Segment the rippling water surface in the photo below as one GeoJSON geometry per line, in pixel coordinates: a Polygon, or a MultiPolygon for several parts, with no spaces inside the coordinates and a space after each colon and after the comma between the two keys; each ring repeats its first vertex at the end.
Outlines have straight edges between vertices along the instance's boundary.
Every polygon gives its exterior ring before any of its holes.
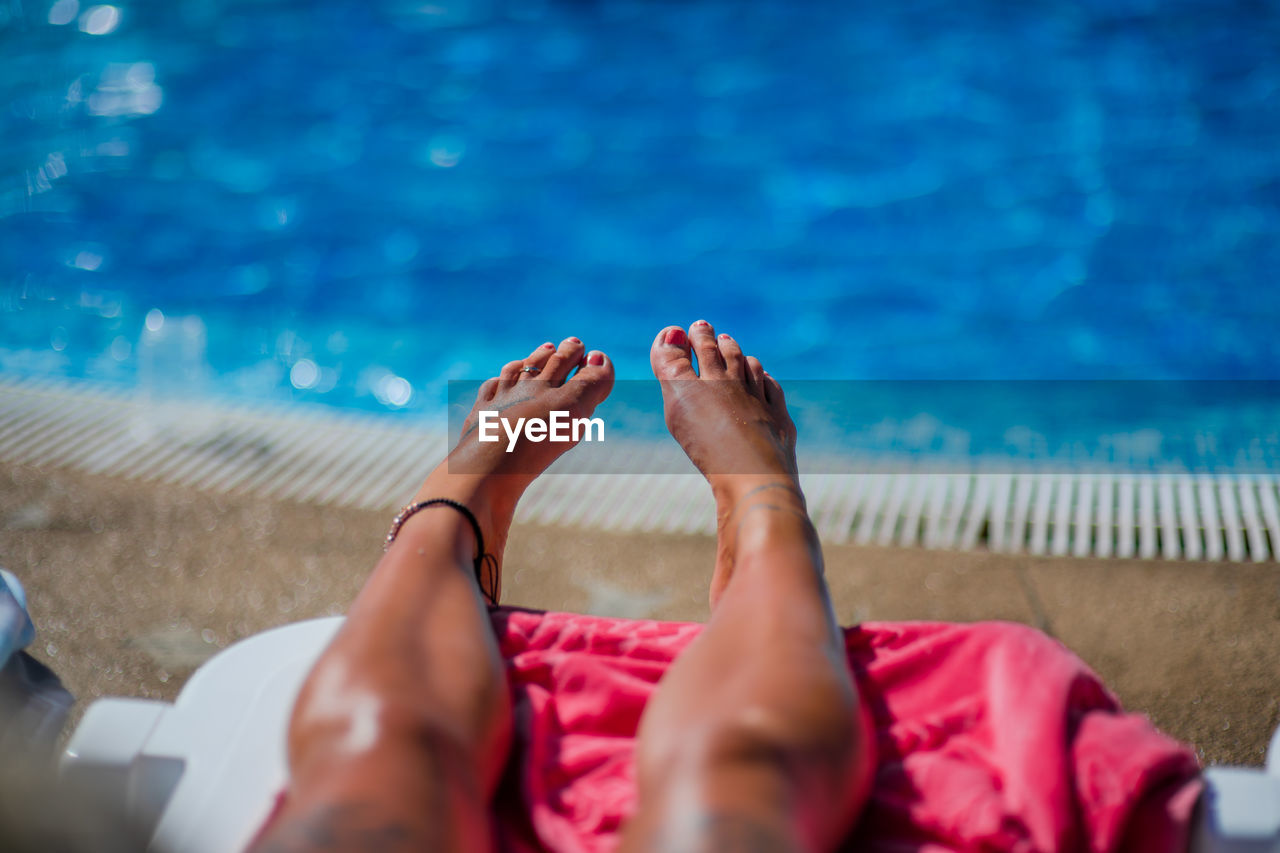
{"type": "Polygon", "coordinates": [[[1280,378],[1280,5],[1273,2],[904,2],[892,4],[668,2],[132,0],[115,4],[6,0],[0,17],[0,370],[411,412],[432,406],[445,379],[481,376],[546,340],[576,334],[612,353],[623,376],[644,376],[648,343],[661,325],[708,317],[761,355],[777,376],[801,378],[1280,378]]]}

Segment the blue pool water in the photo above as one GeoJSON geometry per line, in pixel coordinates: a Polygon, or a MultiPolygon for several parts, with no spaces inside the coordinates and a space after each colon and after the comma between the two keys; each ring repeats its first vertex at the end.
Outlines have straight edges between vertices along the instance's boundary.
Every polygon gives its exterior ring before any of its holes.
{"type": "Polygon", "coordinates": [[[611,353],[623,377],[645,376],[648,344],[661,325],[705,317],[736,336],[780,377],[812,379],[1276,379],[1280,356],[1280,3],[1100,0],[849,3],[381,0],[119,0],[6,0],[0,17],[0,371],[185,387],[258,399],[300,399],[375,410],[426,411],[447,379],[481,377],[544,341],[576,334],[611,353]]]}

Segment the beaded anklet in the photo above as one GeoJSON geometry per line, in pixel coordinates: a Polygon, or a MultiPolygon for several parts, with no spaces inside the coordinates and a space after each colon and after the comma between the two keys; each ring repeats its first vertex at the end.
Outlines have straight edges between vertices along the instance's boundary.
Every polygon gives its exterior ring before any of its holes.
{"type": "Polygon", "coordinates": [[[469,521],[477,542],[477,555],[474,561],[474,568],[476,581],[482,593],[492,606],[499,606],[493,587],[496,587],[497,561],[493,555],[485,553],[483,535],[479,522],[471,511],[462,503],[446,498],[435,498],[405,506],[394,518],[384,544],[384,552],[388,550],[406,521],[419,511],[429,507],[438,505],[451,507],[459,512],[469,521]],[[487,586],[482,578],[482,566],[487,569],[489,583],[487,586]]]}

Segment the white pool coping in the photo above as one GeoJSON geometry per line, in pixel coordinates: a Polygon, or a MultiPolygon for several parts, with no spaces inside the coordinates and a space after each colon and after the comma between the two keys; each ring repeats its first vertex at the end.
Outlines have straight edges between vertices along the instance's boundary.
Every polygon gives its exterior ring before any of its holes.
{"type": "MultiPolygon", "coordinates": [[[[408,500],[424,476],[446,455],[447,437],[444,428],[369,414],[345,413],[317,406],[249,405],[207,400],[150,400],[133,392],[63,379],[0,378],[0,460],[174,484],[215,492],[232,492],[354,508],[394,510],[408,500]]],[[[1086,557],[1265,562],[1275,560],[1280,541],[1280,479],[1268,474],[1067,473],[1032,469],[998,473],[958,469],[925,473],[807,474],[802,477],[811,514],[824,542],[1086,557]]],[[[714,512],[704,480],[692,473],[596,473],[572,476],[544,476],[534,483],[521,503],[517,521],[614,531],[714,533],[714,512]]],[[[629,454],[630,471],[670,470],[668,446],[632,444],[613,451],[629,454]]]]}

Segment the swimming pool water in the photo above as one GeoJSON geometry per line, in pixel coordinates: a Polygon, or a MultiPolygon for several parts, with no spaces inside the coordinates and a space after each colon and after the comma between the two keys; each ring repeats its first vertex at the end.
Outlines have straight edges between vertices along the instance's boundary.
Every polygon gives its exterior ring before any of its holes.
{"type": "Polygon", "coordinates": [[[196,389],[259,399],[301,399],[379,410],[425,411],[446,379],[484,376],[543,342],[574,334],[611,353],[623,377],[645,376],[648,344],[660,326],[706,317],[731,332],[783,379],[1271,379],[1280,364],[1280,4],[1272,2],[906,2],[891,4],[493,0],[487,2],[168,0],[10,2],[0,12],[0,371],[196,389]]]}

